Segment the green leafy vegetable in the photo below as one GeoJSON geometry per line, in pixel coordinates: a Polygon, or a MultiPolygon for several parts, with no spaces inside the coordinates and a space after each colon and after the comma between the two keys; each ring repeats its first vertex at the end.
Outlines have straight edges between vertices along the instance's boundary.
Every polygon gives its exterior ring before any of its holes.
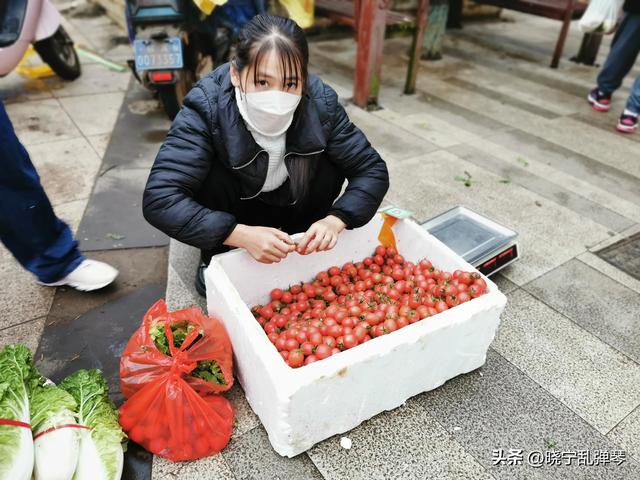
{"type": "Polygon", "coordinates": [[[59,384],[60,388],[70,393],[77,403],[78,422],[92,430],[83,430],[81,434],[80,453],[74,480],[119,480],[122,472],[124,455],[123,446],[126,436],[118,423],[118,413],[108,396],[108,387],[100,370],[80,370],[66,378],[59,384]]]}
{"type": "MultiPolygon", "coordinates": [[[[221,368],[214,359],[209,361],[199,361],[196,367],[191,373],[192,376],[200,378],[210,383],[214,383],[220,385],[226,385],[227,383],[221,368]]],[[[170,355],[169,341],[166,335],[163,322],[158,322],[151,325],[150,332],[151,337],[159,351],[166,355],[170,355]]],[[[184,321],[182,322],[175,322],[171,325],[171,329],[174,340],[174,345],[177,349],[181,346],[188,334],[197,327],[184,321]]],[[[189,348],[202,338],[202,332],[200,332],[196,339],[189,348]]]]}
{"type": "Polygon", "coordinates": [[[67,392],[53,385],[43,386],[38,385],[31,392],[31,426],[33,431],[36,432],[50,428],[61,423],[75,423],[74,413],[76,409],[76,402],[72,396],[67,392]],[[55,422],[58,417],[62,418],[63,422],[55,422]]]}
{"type": "Polygon", "coordinates": [[[196,368],[192,373],[193,376],[200,378],[206,381],[211,383],[215,383],[221,385],[226,385],[226,381],[222,372],[217,362],[212,360],[213,361],[203,361],[199,362],[196,368]]]}
{"type": "MultiPolygon", "coordinates": [[[[0,419],[22,422],[26,424],[30,424],[30,415],[29,394],[37,385],[41,384],[43,380],[31,363],[32,357],[28,348],[20,344],[6,346],[0,353],[0,419]]],[[[34,453],[31,429],[22,426],[0,425],[0,479],[21,480],[27,480],[31,478],[34,460],[34,453]]]]}

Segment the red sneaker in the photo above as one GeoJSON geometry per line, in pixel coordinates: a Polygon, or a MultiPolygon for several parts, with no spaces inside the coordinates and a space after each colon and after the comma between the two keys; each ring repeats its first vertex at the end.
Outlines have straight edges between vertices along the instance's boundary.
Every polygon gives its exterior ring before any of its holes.
{"type": "Polygon", "coordinates": [[[627,113],[623,113],[620,117],[616,128],[619,132],[626,133],[634,133],[638,126],[638,117],[627,113]]]}
{"type": "Polygon", "coordinates": [[[611,98],[611,94],[608,95],[601,92],[596,86],[589,94],[587,98],[593,109],[600,112],[607,112],[610,108],[611,98]]]}

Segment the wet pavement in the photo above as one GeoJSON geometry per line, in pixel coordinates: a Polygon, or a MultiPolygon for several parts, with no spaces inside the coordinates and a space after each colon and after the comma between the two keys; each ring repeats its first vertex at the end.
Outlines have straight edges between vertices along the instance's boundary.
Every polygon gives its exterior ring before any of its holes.
{"type": "MultiPolygon", "coordinates": [[[[581,40],[574,24],[559,70],[547,68],[559,27],[557,22],[507,12],[511,21],[467,24],[463,30],[447,33],[442,62],[421,62],[416,96],[402,96],[409,41],[404,39],[387,40],[379,111],[366,113],[349,104],[346,111],[388,162],[392,186],[385,201],[413,211],[420,222],[462,204],[519,232],[522,259],[495,277],[509,302],[485,365],[366,422],[347,434],[355,444],[349,452],[339,446],[339,436],[327,440],[294,459],[281,458],[271,449],[262,426],[236,385],[228,395],[237,412],[232,443],[221,454],[195,462],[176,464],[154,457],[152,478],[349,479],[357,478],[640,479],[640,283],[637,266],[640,221],[640,135],[623,137],[612,130],[638,66],[615,97],[610,114],[590,111],[585,99],[598,70],[569,63],[581,40]],[[535,450],[569,452],[605,450],[624,462],[595,466],[528,466],[525,455],[535,450]],[[521,449],[525,456],[523,465],[493,464],[495,449],[521,449]],[[476,181],[469,187],[454,179],[466,172],[476,181]]],[[[0,246],[0,345],[22,340],[34,350],[39,367],[55,378],[82,365],[104,367],[117,400],[117,357],[152,301],[164,294],[171,309],[203,303],[192,288],[197,250],[168,239],[145,224],[140,215],[140,196],[146,175],[169,124],[155,100],[125,73],[111,72],[101,65],[86,61],[82,78],[72,84],[53,79],[27,81],[16,75],[0,80],[0,90],[18,133],[31,154],[58,214],[69,222],[89,256],[114,263],[122,273],[114,287],[92,294],[39,287],[0,246]]],[[[112,60],[122,62],[130,55],[121,31],[102,14],[67,11],[66,24],[74,40],[112,60]]],[[[336,89],[345,103],[351,95],[355,49],[350,38],[311,43],[311,68],[336,89]]],[[[150,457],[141,456],[136,470],[126,470],[124,478],[149,478],[150,457]]],[[[598,61],[603,62],[610,39],[606,39],[598,61]]]]}

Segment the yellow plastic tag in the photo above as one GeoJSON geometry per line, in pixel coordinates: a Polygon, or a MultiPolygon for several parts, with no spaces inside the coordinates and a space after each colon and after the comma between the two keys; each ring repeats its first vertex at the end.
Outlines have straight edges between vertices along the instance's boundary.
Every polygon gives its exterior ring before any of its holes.
{"type": "Polygon", "coordinates": [[[384,221],[379,233],[378,238],[381,245],[385,247],[391,247],[396,248],[396,242],[392,227],[397,222],[398,218],[385,214],[386,213],[381,213],[384,219],[384,221]]]}

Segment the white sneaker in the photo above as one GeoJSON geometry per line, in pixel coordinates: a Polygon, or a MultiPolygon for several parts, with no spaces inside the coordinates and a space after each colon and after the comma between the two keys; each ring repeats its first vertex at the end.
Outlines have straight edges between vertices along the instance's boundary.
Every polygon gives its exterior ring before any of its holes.
{"type": "Polygon", "coordinates": [[[112,283],[118,275],[119,271],[107,263],[88,259],[84,259],[80,265],[65,277],[59,281],[51,283],[46,283],[40,282],[42,285],[54,287],[59,286],[69,286],[81,291],[91,291],[100,289],[112,283]]]}

